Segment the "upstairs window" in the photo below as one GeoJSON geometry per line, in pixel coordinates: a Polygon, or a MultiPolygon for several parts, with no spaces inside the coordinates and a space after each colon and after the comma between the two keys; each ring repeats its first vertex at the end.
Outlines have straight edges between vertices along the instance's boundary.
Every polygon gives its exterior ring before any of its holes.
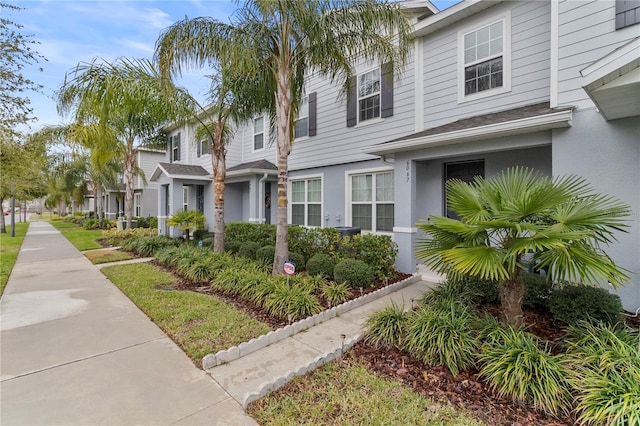
{"type": "Polygon", "coordinates": [[[308,179],[292,181],[291,186],[292,193],[291,204],[291,223],[295,225],[318,227],[322,226],[322,183],[321,178],[308,179]]]}
{"type": "Polygon", "coordinates": [[[508,54],[510,50],[509,46],[510,38],[508,33],[509,29],[508,18],[506,17],[498,21],[493,22],[475,29],[459,34],[460,66],[460,81],[459,100],[468,100],[504,92],[510,90],[510,59],[508,54]]]}
{"type": "Polygon", "coordinates": [[[353,127],[360,123],[379,118],[385,118],[393,116],[393,68],[391,64],[387,63],[378,68],[371,70],[350,78],[349,85],[349,90],[347,98],[347,127],[353,127]]]}
{"type": "Polygon", "coordinates": [[[615,16],[616,30],[630,26],[635,24],[640,23],[640,0],[616,0],[616,14],[615,16]]]}
{"type": "Polygon", "coordinates": [[[253,124],[254,129],[254,151],[256,151],[264,149],[265,134],[264,117],[260,117],[255,119],[253,124]]]}
{"type": "Polygon", "coordinates": [[[371,119],[376,118],[380,116],[380,92],[381,88],[380,81],[380,69],[378,68],[358,76],[358,87],[357,91],[358,95],[358,121],[361,122],[371,119]]]}
{"type": "Polygon", "coordinates": [[[180,161],[180,153],[181,149],[180,144],[181,134],[179,133],[170,137],[170,162],[180,161]]]}
{"type": "Polygon", "coordinates": [[[204,155],[210,154],[210,148],[209,139],[204,139],[206,140],[198,141],[196,144],[197,153],[197,157],[200,157],[204,155]]]}
{"type": "Polygon", "coordinates": [[[308,97],[305,97],[299,108],[297,116],[295,117],[295,121],[294,132],[295,138],[299,138],[303,137],[308,136],[309,124],[309,106],[308,97]]]}

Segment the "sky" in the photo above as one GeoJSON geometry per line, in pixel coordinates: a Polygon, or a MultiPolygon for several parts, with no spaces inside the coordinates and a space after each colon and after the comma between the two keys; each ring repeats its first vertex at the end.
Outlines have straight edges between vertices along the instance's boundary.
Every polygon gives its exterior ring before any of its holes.
{"type": "MultiPolygon", "coordinates": [[[[45,126],[67,123],[69,118],[58,116],[54,99],[55,92],[63,83],[66,73],[82,62],[90,62],[97,57],[109,62],[119,57],[152,59],[155,43],[161,31],[181,19],[208,16],[227,21],[239,4],[234,0],[165,0],[161,1],[141,0],[115,1],[105,0],[5,0],[10,4],[18,6],[23,10],[0,9],[0,16],[23,26],[21,32],[39,43],[35,48],[39,54],[47,59],[22,70],[26,77],[43,86],[42,94],[32,92],[28,94],[37,121],[32,123],[29,130],[37,130],[45,126]]],[[[187,72],[177,83],[186,88],[198,99],[204,101],[209,81],[203,76],[207,70],[187,72]]],[[[460,0],[437,0],[431,2],[442,11],[460,0]]]]}

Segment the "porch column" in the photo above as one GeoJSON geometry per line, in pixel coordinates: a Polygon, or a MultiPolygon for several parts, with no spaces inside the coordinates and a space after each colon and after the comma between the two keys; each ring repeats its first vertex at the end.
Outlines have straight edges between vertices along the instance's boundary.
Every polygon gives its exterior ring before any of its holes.
{"type": "Polygon", "coordinates": [[[249,181],[249,210],[248,223],[262,223],[263,221],[261,216],[260,205],[260,197],[263,192],[260,187],[261,183],[258,176],[254,176],[252,175],[249,181]]]}
{"type": "Polygon", "coordinates": [[[414,246],[416,239],[417,228],[416,227],[416,163],[411,159],[409,155],[399,153],[395,155],[394,176],[394,198],[395,202],[394,213],[394,240],[398,246],[398,256],[396,262],[396,267],[398,271],[406,273],[416,273],[416,261],[414,255],[414,246]]]}

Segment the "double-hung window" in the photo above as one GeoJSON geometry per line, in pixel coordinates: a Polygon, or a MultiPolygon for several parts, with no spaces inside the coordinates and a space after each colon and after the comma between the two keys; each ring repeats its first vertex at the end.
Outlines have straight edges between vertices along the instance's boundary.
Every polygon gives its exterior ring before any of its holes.
{"type": "Polygon", "coordinates": [[[311,178],[300,180],[293,180],[291,183],[291,223],[295,225],[309,226],[318,227],[322,226],[322,182],[321,178],[311,178]]]}
{"type": "Polygon", "coordinates": [[[461,32],[459,36],[460,63],[460,81],[459,100],[463,101],[504,92],[510,90],[510,51],[509,20],[507,15],[501,19],[466,32],[461,32]]]}
{"type": "Polygon", "coordinates": [[[209,141],[208,139],[204,139],[200,141],[199,140],[196,144],[197,152],[197,157],[200,157],[204,155],[210,154],[210,146],[209,141]]]}
{"type": "Polygon", "coordinates": [[[305,95],[304,99],[299,108],[297,116],[295,118],[294,137],[299,138],[304,137],[309,135],[309,98],[305,95]]]}
{"type": "Polygon", "coordinates": [[[134,196],[134,216],[136,217],[140,217],[141,215],[141,194],[139,193],[135,193],[134,196]]]}
{"type": "Polygon", "coordinates": [[[188,209],[189,211],[189,187],[185,185],[185,186],[181,187],[183,188],[183,210],[187,211],[188,209]]]}
{"type": "Polygon", "coordinates": [[[254,143],[254,151],[256,151],[264,149],[265,137],[265,122],[264,117],[259,117],[254,119],[253,125],[254,143]]]}
{"type": "Polygon", "coordinates": [[[380,108],[381,88],[380,69],[378,68],[363,74],[359,75],[357,80],[358,84],[357,92],[358,96],[358,121],[361,122],[375,118],[380,117],[380,108]]]}
{"type": "Polygon", "coordinates": [[[170,160],[171,162],[180,161],[180,152],[181,148],[180,144],[181,134],[179,133],[170,137],[170,160]]]}
{"type": "Polygon", "coordinates": [[[391,63],[385,63],[379,67],[349,78],[349,90],[347,94],[347,127],[353,127],[359,124],[367,121],[372,122],[393,116],[393,68],[391,63]]]}
{"type": "Polygon", "coordinates": [[[351,194],[351,224],[355,227],[374,232],[392,232],[394,224],[394,174],[390,171],[358,174],[350,176],[351,194]]]}

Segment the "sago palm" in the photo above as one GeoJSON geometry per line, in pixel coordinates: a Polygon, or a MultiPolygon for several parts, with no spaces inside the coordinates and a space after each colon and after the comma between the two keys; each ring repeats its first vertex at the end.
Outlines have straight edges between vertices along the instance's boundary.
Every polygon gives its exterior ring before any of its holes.
{"type": "Polygon", "coordinates": [[[401,69],[408,54],[411,26],[399,4],[374,0],[249,0],[233,17],[233,22],[228,24],[209,18],[186,19],[176,25],[175,38],[168,38],[156,49],[156,58],[163,72],[179,73],[183,63],[202,66],[219,60],[226,67],[245,77],[246,84],[252,84],[256,94],[268,100],[265,110],[274,116],[277,137],[278,191],[276,245],[273,273],[281,273],[288,253],[287,234],[287,203],[288,157],[292,148],[293,137],[292,124],[304,97],[304,76],[311,70],[335,80],[345,82],[352,75],[355,61],[378,59],[385,62],[393,62],[397,70],[401,69]]]}
{"type": "Polygon", "coordinates": [[[524,288],[521,272],[532,262],[538,268],[548,269],[555,281],[566,281],[577,284],[596,285],[607,284],[615,288],[628,280],[626,270],[615,264],[602,248],[614,242],[616,232],[625,232],[626,217],[630,215],[630,207],[610,196],[597,193],[581,177],[567,176],[553,179],[526,168],[517,167],[507,170],[490,180],[478,178],[470,184],[457,180],[448,181],[446,187],[449,207],[460,215],[460,220],[432,215],[429,221],[418,225],[429,237],[418,242],[416,256],[434,269],[451,277],[470,276],[499,281],[500,302],[504,319],[511,324],[519,325],[523,322],[522,303],[524,288]]]}

